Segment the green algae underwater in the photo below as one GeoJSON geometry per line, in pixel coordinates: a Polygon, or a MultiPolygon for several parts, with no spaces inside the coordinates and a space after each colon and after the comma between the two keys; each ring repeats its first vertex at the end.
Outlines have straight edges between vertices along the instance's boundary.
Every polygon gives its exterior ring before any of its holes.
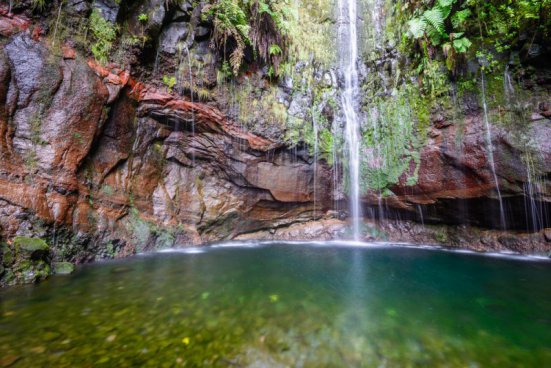
{"type": "Polygon", "coordinates": [[[146,254],[128,259],[82,266],[71,276],[57,276],[37,285],[0,290],[0,366],[31,367],[390,367],[551,367],[551,262],[523,260],[393,246],[354,247],[343,244],[262,244],[255,246],[214,246],[179,252],[146,254]]]}

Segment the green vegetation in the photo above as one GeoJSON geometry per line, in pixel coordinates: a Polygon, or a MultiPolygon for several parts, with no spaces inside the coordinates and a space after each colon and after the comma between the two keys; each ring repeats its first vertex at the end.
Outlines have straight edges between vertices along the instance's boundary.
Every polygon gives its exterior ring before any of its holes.
{"type": "Polygon", "coordinates": [[[417,71],[428,80],[438,77],[434,70],[433,64],[438,62],[439,55],[443,55],[447,68],[455,75],[461,72],[467,59],[476,57],[484,69],[495,67],[497,54],[519,47],[519,37],[529,37],[528,48],[532,47],[536,38],[544,39],[550,36],[551,28],[551,0],[524,0],[520,1],[510,0],[445,0],[429,1],[403,0],[401,6],[409,20],[407,32],[403,38],[402,50],[406,50],[417,62],[418,67],[417,71]]]}
{"type": "Polygon", "coordinates": [[[47,0],[31,0],[31,2],[33,10],[41,11],[45,10],[47,4],[47,0]]]}
{"type": "Polygon", "coordinates": [[[461,28],[465,23],[471,14],[471,10],[467,8],[462,8],[452,13],[452,8],[459,0],[437,0],[431,8],[423,11],[418,10],[418,14],[416,15],[408,22],[410,35],[417,40],[422,39],[429,42],[435,46],[442,45],[444,52],[451,55],[455,52],[465,53],[473,43],[461,32],[461,28]],[[451,27],[446,24],[451,24],[451,27]]]}
{"type": "Polygon", "coordinates": [[[143,13],[142,13],[138,15],[138,21],[141,23],[147,23],[149,20],[149,18],[147,14],[143,13]]]}
{"type": "Polygon", "coordinates": [[[167,88],[169,93],[172,93],[174,87],[176,83],[176,79],[174,76],[170,76],[164,75],[163,78],[163,82],[167,88]]]}
{"type": "Polygon", "coordinates": [[[43,280],[49,276],[51,268],[50,269],[51,256],[50,249],[47,243],[43,239],[18,236],[14,238],[12,245],[4,244],[0,244],[0,264],[2,271],[0,274],[0,286],[27,283],[34,283],[43,280]]]}
{"type": "Polygon", "coordinates": [[[212,16],[214,24],[213,42],[224,55],[224,61],[228,61],[231,66],[231,70],[234,75],[238,75],[245,55],[246,48],[251,47],[257,59],[260,63],[268,65],[274,76],[279,75],[279,65],[286,56],[288,41],[287,11],[288,1],[278,2],[270,0],[265,1],[261,0],[252,1],[242,0],[216,0],[203,9],[204,18],[212,16]],[[234,45],[230,47],[230,39],[234,45]]]}
{"type": "Polygon", "coordinates": [[[89,26],[91,34],[94,40],[94,42],[91,47],[92,52],[97,61],[104,63],[108,61],[110,53],[117,36],[118,26],[111,23],[104,19],[98,10],[94,9],[91,14],[89,20],[89,26]]]}

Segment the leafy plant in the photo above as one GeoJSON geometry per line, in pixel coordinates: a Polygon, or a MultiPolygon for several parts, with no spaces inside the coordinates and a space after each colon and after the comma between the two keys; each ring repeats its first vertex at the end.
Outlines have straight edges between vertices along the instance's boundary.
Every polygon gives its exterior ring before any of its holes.
{"type": "MultiPolygon", "coordinates": [[[[408,22],[410,35],[415,39],[427,38],[431,44],[437,46],[446,41],[450,41],[452,46],[456,52],[462,53],[466,52],[472,43],[466,38],[461,38],[464,32],[447,33],[446,22],[452,13],[452,7],[458,0],[437,0],[434,6],[421,14],[413,18],[408,22]]],[[[464,9],[456,12],[451,18],[451,24],[454,29],[461,27],[472,13],[469,9],[464,9]]]]}
{"type": "Polygon", "coordinates": [[[31,0],[32,7],[34,10],[43,11],[46,7],[46,0],[31,0]]]}
{"type": "Polygon", "coordinates": [[[286,51],[288,43],[285,6],[281,6],[278,2],[270,0],[217,0],[203,8],[203,17],[212,17],[214,26],[212,45],[222,52],[224,61],[229,61],[233,75],[238,74],[244,58],[246,48],[251,48],[255,57],[262,63],[270,65],[274,75],[278,75],[279,65],[286,56],[286,51]]]}
{"type": "Polygon", "coordinates": [[[269,52],[270,55],[280,55],[282,52],[282,50],[279,45],[275,44],[271,44],[273,45],[270,45],[269,52]]]}
{"type": "Polygon", "coordinates": [[[174,87],[176,83],[176,79],[174,76],[170,76],[164,75],[163,78],[163,82],[167,88],[169,93],[172,93],[174,87]]]}
{"type": "Polygon", "coordinates": [[[108,62],[107,61],[118,31],[118,26],[111,23],[103,18],[98,9],[94,9],[90,15],[89,24],[90,30],[95,41],[91,46],[91,50],[96,60],[102,63],[108,62]]]}
{"type": "Polygon", "coordinates": [[[141,23],[147,23],[149,19],[148,15],[144,13],[142,13],[138,15],[138,21],[141,23]]]}
{"type": "Polygon", "coordinates": [[[236,44],[229,56],[230,63],[234,74],[237,75],[243,59],[246,45],[250,43],[248,17],[237,1],[227,0],[219,0],[214,4],[209,4],[203,10],[204,15],[213,15],[214,28],[212,44],[219,49],[223,49],[224,57],[226,57],[228,40],[232,39],[236,44]]]}

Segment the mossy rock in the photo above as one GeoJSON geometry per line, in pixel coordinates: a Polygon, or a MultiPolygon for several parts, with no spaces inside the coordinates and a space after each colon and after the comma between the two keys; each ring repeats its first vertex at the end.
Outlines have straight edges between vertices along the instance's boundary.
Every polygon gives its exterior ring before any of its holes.
{"type": "Polygon", "coordinates": [[[434,239],[438,242],[444,244],[448,242],[448,234],[443,230],[439,230],[434,233],[434,239]]]}
{"type": "Polygon", "coordinates": [[[16,257],[18,259],[22,259],[43,260],[47,261],[50,256],[50,248],[47,243],[43,240],[39,238],[17,237],[13,241],[16,257]]]}
{"type": "Polygon", "coordinates": [[[32,253],[38,251],[49,251],[49,247],[47,243],[43,240],[39,238],[20,237],[16,237],[13,241],[13,243],[17,253],[22,252],[28,253],[32,253]]]}
{"type": "Polygon", "coordinates": [[[14,258],[13,251],[8,244],[2,243],[0,243],[0,256],[2,261],[1,264],[6,267],[9,267],[14,262],[14,258]]]}
{"type": "Polygon", "coordinates": [[[14,279],[15,281],[15,276],[12,270],[10,269],[5,269],[4,273],[0,277],[0,286],[10,285],[15,284],[14,279]]]}
{"type": "Polygon", "coordinates": [[[62,274],[62,275],[66,274],[70,274],[75,271],[75,267],[72,263],[68,262],[54,262],[52,266],[53,266],[53,273],[56,274],[62,274]]]}
{"type": "Polygon", "coordinates": [[[5,269],[2,281],[2,285],[12,285],[24,283],[34,283],[39,282],[47,278],[51,272],[51,268],[50,264],[51,258],[50,248],[44,240],[38,238],[16,237],[13,242],[13,246],[6,245],[2,246],[3,261],[2,262],[5,269]]]}
{"type": "Polygon", "coordinates": [[[43,261],[33,262],[25,261],[18,264],[14,267],[14,271],[16,276],[16,283],[37,283],[44,280],[49,276],[51,272],[51,268],[49,264],[43,261]]]}

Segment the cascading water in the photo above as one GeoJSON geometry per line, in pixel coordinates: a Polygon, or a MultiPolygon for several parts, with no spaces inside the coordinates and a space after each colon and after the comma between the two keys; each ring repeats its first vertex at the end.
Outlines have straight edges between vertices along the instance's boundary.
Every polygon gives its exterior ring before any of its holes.
{"type": "Polygon", "coordinates": [[[482,100],[484,116],[484,120],[486,131],[486,136],[488,155],[488,159],[490,167],[493,177],[498,197],[500,214],[500,224],[502,228],[506,227],[505,213],[499,184],[495,167],[494,154],[493,152],[494,150],[491,133],[491,128],[489,120],[487,103],[486,98],[486,92],[485,77],[484,72],[481,73],[482,95],[482,100]]]}
{"type": "Polygon", "coordinates": [[[339,28],[339,66],[344,78],[344,84],[341,99],[346,124],[345,135],[348,151],[349,179],[349,196],[353,235],[355,240],[359,240],[360,236],[360,219],[361,215],[359,186],[360,168],[360,161],[359,157],[360,145],[360,136],[357,109],[357,96],[359,88],[358,72],[357,68],[358,50],[357,27],[357,7],[356,0],[339,0],[339,9],[340,13],[339,28]]]}
{"type": "Polygon", "coordinates": [[[314,135],[314,150],[313,173],[313,213],[314,217],[316,216],[317,188],[317,166],[319,146],[318,130],[317,118],[317,114],[316,110],[312,107],[312,115],[314,135]]]}

